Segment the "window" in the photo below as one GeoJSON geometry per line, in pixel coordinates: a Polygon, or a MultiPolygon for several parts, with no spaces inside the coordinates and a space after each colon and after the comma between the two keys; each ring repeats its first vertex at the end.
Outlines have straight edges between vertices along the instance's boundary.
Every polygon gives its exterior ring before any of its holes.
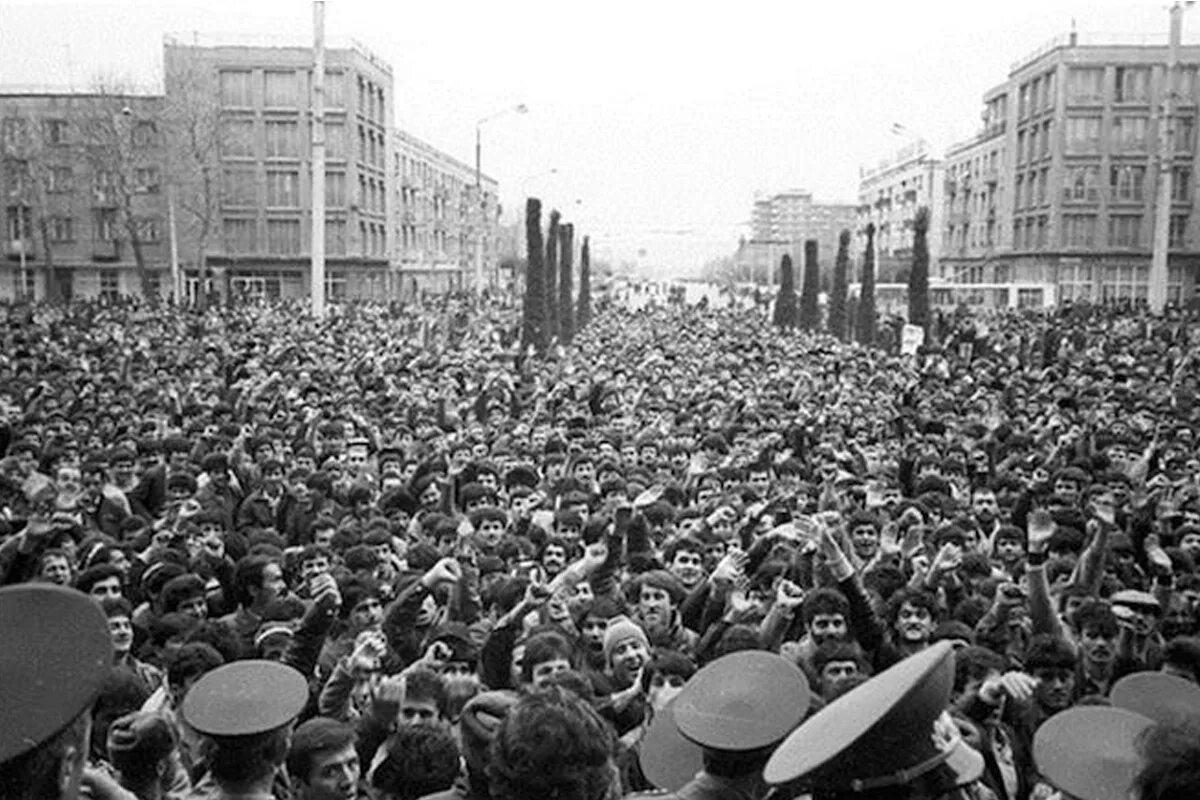
{"type": "Polygon", "coordinates": [[[325,178],[325,200],[328,207],[340,208],[346,206],[346,173],[339,171],[331,171],[326,173],[325,178]]]}
{"type": "Polygon", "coordinates": [[[246,108],[253,106],[252,80],[252,72],[247,70],[221,70],[220,75],[220,86],[222,105],[226,107],[246,108]]]}
{"type": "Polygon", "coordinates": [[[159,144],[159,137],[156,123],[148,120],[143,120],[136,123],[132,132],[132,139],[134,146],[141,147],[149,147],[159,144]]]}
{"type": "Polygon", "coordinates": [[[225,166],[224,171],[223,201],[225,205],[242,206],[253,206],[257,204],[256,170],[251,166],[225,166]]]}
{"type": "Polygon", "coordinates": [[[97,209],[95,220],[95,239],[108,242],[115,241],[119,238],[117,221],[117,217],[115,209],[97,209]]]}
{"type": "Polygon", "coordinates": [[[296,157],[300,156],[299,125],[297,121],[267,121],[266,126],[266,157],[296,157]]]}
{"type": "Polygon", "coordinates": [[[1047,200],[1048,169],[1043,169],[1038,173],[1037,188],[1037,201],[1039,205],[1045,204],[1047,200]]]}
{"type": "Polygon", "coordinates": [[[43,121],[43,134],[45,142],[52,145],[60,145],[68,143],[69,139],[69,128],[66,120],[56,119],[43,121]]]}
{"type": "Polygon", "coordinates": [[[1114,89],[1116,102],[1147,102],[1149,98],[1150,70],[1144,67],[1117,67],[1115,73],[1114,89]]]}
{"type": "Polygon", "coordinates": [[[139,167],[135,169],[135,190],[141,193],[156,194],[160,192],[160,182],[159,171],[157,167],[139,167]]]}
{"type": "Polygon", "coordinates": [[[1074,215],[1068,214],[1063,216],[1062,245],[1066,247],[1093,247],[1095,243],[1096,215],[1074,215]]]}
{"type": "Polygon", "coordinates": [[[326,154],[327,158],[344,159],[346,155],[345,136],[345,125],[338,123],[325,122],[326,136],[326,154]]]}
{"type": "Polygon", "coordinates": [[[1013,250],[1019,250],[1023,249],[1023,236],[1024,228],[1022,220],[1015,220],[1013,223],[1013,250]]]}
{"type": "Polygon", "coordinates": [[[341,109],[346,107],[346,74],[339,71],[334,72],[326,71],[325,82],[325,108],[341,109]]]}
{"type": "Polygon", "coordinates": [[[1036,247],[1040,249],[1046,248],[1048,244],[1048,217],[1043,215],[1038,217],[1036,221],[1036,247]]]}
{"type": "Polygon", "coordinates": [[[140,241],[148,243],[155,243],[161,241],[161,221],[157,218],[150,217],[139,219],[137,223],[140,241]]]}
{"type": "Polygon", "coordinates": [[[222,151],[225,156],[255,156],[254,120],[230,119],[222,121],[222,151]]]}
{"type": "Polygon", "coordinates": [[[21,159],[6,159],[4,163],[5,178],[10,196],[20,196],[26,193],[29,188],[30,175],[28,161],[21,159]]]}
{"type": "Polygon", "coordinates": [[[1110,198],[1115,201],[1143,201],[1143,195],[1145,172],[1145,166],[1113,166],[1110,171],[1110,198]]]}
{"type": "Polygon", "coordinates": [[[1035,125],[1029,129],[1027,140],[1028,144],[1028,160],[1034,160],[1037,156],[1039,151],[1037,142],[1038,138],[1038,127],[1035,125]]]}
{"type": "Polygon", "coordinates": [[[7,148],[18,148],[27,144],[27,134],[26,119],[15,117],[7,117],[0,121],[0,144],[7,148]]]}
{"type": "Polygon", "coordinates": [[[1078,153],[1096,152],[1099,148],[1100,130],[1100,117],[1068,117],[1067,122],[1067,144],[1069,152],[1078,153]]]}
{"type": "Polygon", "coordinates": [[[1193,117],[1175,117],[1173,120],[1173,135],[1175,151],[1179,153],[1191,153],[1195,138],[1195,123],[1193,117]]]}
{"type": "Polygon", "coordinates": [[[7,207],[6,220],[6,237],[9,240],[32,239],[32,215],[30,210],[27,206],[19,205],[15,205],[7,207]]]}
{"type": "Polygon", "coordinates": [[[1169,247],[1173,249],[1183,249],[1186,245],[1186,233],[1188,218],[1187,214],[1174,214],[1170,216],[1169,229],[1169,247]]]}
{"type": "Polygon", "coordinates": [[[101,299],[110,301],[114,301],[118,299],[120,294],[119,283],[119,274],[117,270],[113,269],[105,269],[100,271],[99,280],[99,294],[101,299]]]}
{"type": "Polygon", "coordinates": [[[1048,155],[1050,150],[1050,146],[1052,123],[1048,121],[1042,125],[1042,133],[1040,139],[1040,156],[1044,157],[1048,155]]]}
{"type": "Polygon", "coordinates": [[[1182,166],[1172,168],[1172,181],[1171,200],[1177,202],[1186,202],[1190,200],[1191,196],[1191,187],[1192,175],[1190,167],[1182,166]]]}
{"type": "Polygon", "coordinates": [[[1098,103],[1103,101],[1104,68],[1069,68],[1067,82],[1067,97],[1069,102],[1084,103],[1098,103]]]}
{"type": "Polygon", "coordinates": [[[1140,231],[1142,220],[1141,215],[1113,215],[1109,221],[1109,237],[1108,245],[1116,247],[1137,247],[1140,243],[1140,231]]]}
{"type": "Polygon", "coordinates": [[[98,200],[106,202],[111,200],[118,183],[117,175],[114,171],[108,170],[97,170],[93,175],[93,190],[98,200]]]}
{"type": "Polygon", "coordinates": [[[292,208],[299,207],[299,172],[294,170],[268,170],[266,183],[267,191],[267,206],[292,208]]]}
{"type": "Polygon", "coordinates": [[[290,71],[265,71],[264,76],[264,98],[266,107],[296,107],[299,103],[297,73],[290,71]]]}
{"type": "Polygon", "coordinates": [[[71,242],[75,240],[73,218],[69,217],[56,216],[49,220],[49,234],[51,242],[71,242]]]}
{"type": "Polygon", "coordinates": [[[326,240],[326,252],[330,255],[346,255],[346,224],[344,220],[326,220],[325,234],[326,240]]]}
{"type": "Polygon", "coordinates": [[[1024,179],[1023,175],[1017,175],[1015,180],[1014,203],[1015,210],[1024,208],[1024,179]]]}
{"type": "Polygon", "coordinates": [[[256,224],[254,219],[246,219],[228,218],[223,221],[223,230],[224,248],[227,253],[253,253],[257,250],[256,231],[256,224]]]}
{"type": "Polygon", "coordinates": [[[269,253],[279,255],[293,255],[301,252],[301,224],[299,220],[267,219],[267,244],[269,253]]]}
{"type": "Polygon", "coordinates": [[[1112,138],[1114,149],[1131,150],[1144,150],[1146,146],[1147,118],[1143,117],[1114,117],[1112,125],[1112,138]]]}
{"type": "Polygon", "coordinates": [[[1176,68],[1174,81],[1176,102],[1187,105],[1194,103],[1195,94],[1197,83],[1197,67],[1178,65],[1176,68]]]}
{"type": "Polygon", "coordinates": [[[73,172],[71,168],[66,166],[52,166],[47,171],[46,178],[46,191],[52,193],[62,193],[71,192],[73,188],[73,172]]]}
{"type": "Polygon", "coordinates": [[[1077,166],[1068,168],[1064,185],[1064,202],[1096,202],[1098,198],[1098,166],[1077,166]]]}
{"type": "Polygon", "coordinates": [[[1055,82],[1055,72],[1052,70],[1044,75],[1042,82],[1043,96],[1042,108],[1048,110],[1053,109],[1056,105],[1055,82]]]}

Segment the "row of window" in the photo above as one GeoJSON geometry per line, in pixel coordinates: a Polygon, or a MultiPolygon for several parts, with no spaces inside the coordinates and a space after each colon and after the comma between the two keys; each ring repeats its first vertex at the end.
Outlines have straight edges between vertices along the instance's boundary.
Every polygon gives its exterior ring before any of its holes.
{"type": "MultiPolygon", "coordinates": [[[[1148,119],[1143,117],[1117,116],[1112,119],[1108,149],[1115,153],[1131,150],[1146,151],[1153,143],[1148,140],[1148,119]]],[[[1067,153],[1098,153],[1101,147],[1102,118],[1097,116],[1075,116],[1067,118],[1067,153]]],[[[1172,119],[1172,135],[1175,153],[1191,153],[1195,138],[1195,119],[1190,116],[1177,116],[1172,119]]]]}
{"type": "MultiPolygon", "coordinates": [[[[90,217],[92,240],[108,242],[117,241],[124,239],[124,231],[121,226],[115,209],[94,209],[90,217]]],[[[6,234],[8,240],[40,240],[40,236],[35,236],[32,212],[25,206],[9,206],[6,210],[6,234]]],[[[78,240],[79,226],[75,217],[68,215],[54,215],[47,220],[47,234],[51,243],[70,243],[78,240]]],[[[136,220],[138,237],[141,242],[156,243],[162,240],[162,220],[156,217],[143,217],[136,220]]]]}
{"type": "Polygon", "coordinates": [[[1020,85],[1018,92],[1018,119],[1024,119],[1029,116],[1053,108],[1055,104],[1055,98],[1054,83],[1055,75],[1054,71],[1050,71],[1020,85]]]}
{"type": "MultiPolygon", "coordinates": [[[[34,121],[22,116],[6,116],[0,120],[0,142],[7,151],[18,151],[38,145],[61,146],[76,144],[117,144],[109,141],[120,134],[122,141],[126,134],[120,123],[89,125],[86,137],[76,131],[77,121],[57,118],[41,120],[41,138],[35,141],[33,134],[34,121]]],[[[131,123],[127,133],[133,145],[139,147],[157,146],[162,143],[157,123],[152,120],[137,120],[131,123]]]]}
{"type": "MultiPolygon", "coordinates": [[[[45,191],[51,194],[72,193],[76,188],[76,173],[73,167],[56,165],[47,167],[44,172],[43,185],[45,191]]],[[[5,162],[5,180],[9,193],[18,196],[25,195],[32,187],[32,179],[28,161],[11,159],[5,162]]],[[[140,194],[158,194],[161,190],[161,178],[158,166],[136,167],[133,172],[133,192],[140,194]]],[[[91,172],[91,190],[98,195],[107,195],[119,188],[120,174],[111,170],[96,170],[91,172]]]]}
{"type": "MultiPolygon", "coordinates": [[[[1106,92],[1106,67],[1073,67],[1069,69],[1067,79],[1067,99],[1069,103],[1103,103],[1108,95],[1115,103],[1148,103],[1151,98],[1153,67],[1143,65],[1113,66],[1111,92],[1106,92]]],[[[1189,65],[1176,67],[1173,83],[1174,97],[1180,102],[1192,102],[1197,84],[1197,67],[1189,65]]]]}
{"type": "MultiPolygon", "coordinates": [[[[300,255],[306,252],[305,223],[299,219],[267,219],[265,223],[266,253],[274,255],[300,255]]],[[[223,223],[223,240],[225,252],[232,254],[253,254],[261,252],[259,241],[259,224],[255,218],[224,218],[223,223]]],[[[360,232],[364,255],[383,257],[387,254],[387,239],[385,226],[380,223],[360,222],[360,232]]],[[[325,246],[327,254],[333,256],[347,255],[348,249],[346,221],[339,219],[327,219],[325,225],[325,246]]]]}
{"type": "MultiPolygon", "coordinates": [[[[221,104],[224,108],[241,109],[258,107],[261,96],[261,106],[269,108],[291,108],[307,107],[310,92],[311,72],[307,70],[263,70],[259,81],[254,70],[228,69],[219,72],[221,104]]],[[[360,115],[383,126],[387,125],[386,106],[387,102],[384,88],[361,75],[356,75],[357,93],[357,110],[360,115]]],[[[324,87],[324,107],[332,109],[347,109],[349,76],[346,72],[326,70],[324,87]]]]}
{"type": "MultiPolygon", "coordinates": [[[[250,118],[228,118],[222,122],[221,150],[224,157],[279,158],[298,159],[310,155],[308,124],[295,119],[270,119],[263,122],[260,140],[257,120],[250,118]]],[[[386,135],[360,124],[357,127],[358,139],[357,160],[382,170],[386,163],[386,135]]],[[[325,122],[325,152],[328,159],[345,159],[348,155],[346,143],[346,125],[341,122],[325,122]]]]}
{"type": "MultiPolygon", "coordinates": [[[[1114,202],[1129,201],[1143,201],[1145,197],[1145,182],[1147,167],[1140,165],[1114,165],[1109,168],[1109,199],[1114,202]]],[[[1099,198],[1099,167],[1095,165],[1068,167],[1063,188],[1063,198],[1065,202],[1097,202],[1099,198]]],[[[1171,200],[1177,202],[1188,202],[1192,197],[1192,169],[1186,166],[1177,166],[1172,168],[1171,200]]],[[[1018,176],[1018,188],[1021,181],[1018,176]]]]}

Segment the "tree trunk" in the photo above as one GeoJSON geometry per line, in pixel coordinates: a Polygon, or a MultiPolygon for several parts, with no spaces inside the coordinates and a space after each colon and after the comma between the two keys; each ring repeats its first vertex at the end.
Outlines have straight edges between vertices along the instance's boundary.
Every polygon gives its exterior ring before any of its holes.
{"type": "Polygon", "coordinates": [[[913,223],[913,261],[908,280],[908,322],[927,330],[929,323],[929,256],[927,238],[929,222],[929,213],[927,207],[921,207],[916,212],[913,223]]]}
{"type": "Polygon", "coordinates": [[[841,230],[839,237],[839,247],[836,259],[829,305],[828,331],[840,340],[847,341],[849,337],[847,297],[848,287],[849,255],[848,251],[851,237],[850,230],[841,230]]]}
{"type": "Polygon", "coordinates": [[[544,247],[540,225],[541,201],[535,198],[527,198],[526,210],[527,270],[525,280],[525,290],[523,298],[523,313],[521,343],[523,348],[533,347],[536,352],[544,353],[547,345],[546,306],[544,268],[544,247]]]}
{"type": "Polygon", "coordinates": [[[557,285],[558,271],[558,253],[560,245],[560,213],[554,209],[550,214],[548,227],[545,240],[545,257],[543,275],[546,310],[547,340],[551,343],[560,336],[559,310],[558,306],[559,300],[557,285]]]}
{"type": "Polygon", "coordinates": [[[800,300],[800,325],[806,330],[815,331],[820,329],[819,287],[818,242],[811,239],[805,241],[804,246],[805,259],[802,288],[800,300]]]}
{"type": "Polygon", "coordinates": [[[868,345],[874,344],[876,337],[875,274],[875,263],[874,240],[875,228],[874,223],[869,223],[866,227],[866,235],[867,239],[863,259],[862,280],[860,286],[858,309],[858,335],[860,343],[868,345]]]}
{"type": "Polygon", "coordinates": [[[577,327],[581,331],[590,323],[591,311],[590,268],[590,244],[588,236],[584,236],[581,248],[580,275],[580,286],[578,302],[577,327]]]}
{"type": "Polygon", "coordinates": [[[572,340],[574,333],[573,284],[573,240],[574,228],[573,224],[560,225],[560,267],[559,292],[559,319],[560,339],[565,345],[572,340]]]}
{"type": "MultiPolygon", "coordinates": [[[[45,215],[40,215],[38,221],[38,229],[42,241],[44,270],[46,286],[46,301],[57,304],[63,300],[60,279],[55,266],[50,241],[49,221],[45,215]]],[[[30,267],[27,260],[27,269],[30,267]]],[[[22,291],[26,288],[22,285],[22,291]]]]}

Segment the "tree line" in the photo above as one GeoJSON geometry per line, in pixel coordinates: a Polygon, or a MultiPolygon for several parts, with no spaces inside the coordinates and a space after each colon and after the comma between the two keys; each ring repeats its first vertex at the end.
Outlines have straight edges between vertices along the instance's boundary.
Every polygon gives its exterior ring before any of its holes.
{"type": "Polygon", "coordinates": [[[579,249],[578,292],[575,292],[575,229],[573,223],[564,223],[558,210],[551,211],[546,232],[542,231],[542,202],[536,198],[528,198],[526,204],[526,256],[521,345],[542,355],[555,344],[569,344],[577,331],[587,327],[591,318],[591,261],[589,236],[583,236],[579,249]]]}

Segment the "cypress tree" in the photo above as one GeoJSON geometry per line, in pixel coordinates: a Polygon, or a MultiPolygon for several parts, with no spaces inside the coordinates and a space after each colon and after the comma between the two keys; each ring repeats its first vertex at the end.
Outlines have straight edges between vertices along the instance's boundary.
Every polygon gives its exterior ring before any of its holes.
{"type": "Polygon", "coordinates": [[[806,330],[818,330],[820,326],[819,291],[818,241],[810,239],[805,241],[804,246],[805,260],[799,314],[800,325],[806,330]]]}
{"type": "Polygon", "coordinates": [[[929,224],[929,209],[923,206],[918,208],[913,220],[913,260],[908,282],[908,322],[926,329],[929,323],[929,255],[927,239],[929,224]]]}
{"type": "Polygon", "coordinates": [[[865,231],[867,239],[863,257],[863,263],[858,306],[858,339],[860,343],[869,345],[874,343],[876,338],[875,272],[875,263],[874,242],[875,226],[872,222],[867,224],[865,231]]]}
{"type": "Polygon", "coordinates": [[[560,268],[559,291],[559,315],[560,339],[565,344],[571,341],[575,331],[574,324],[573,293],[573,243],[574,225],[569,223],[560,227],[560,268]]]}
{"type": "Polygon", "coordinates": [[[557,280],[558,276],[558,254],[560,243],[559,227],[560,223],[560,212],[553,209],[550,214],[548,227],[545,239],[545,254],[544,271],[547,330],[547,338],[548,344],[560,336],[557,280]]]}
{"type": "Polygon", "coordinates": [[[581,248],[580,273],[580,285],[578,301],[578,311],[576,319],[576,327],[580,330],[584,329],[590,321],[591,311],[590,282],[590,244],[588,236],[584,236],[581,248]]]}
{"type": "Polygon", "coordinates": [[[848,285],[850,230],[843,229],[839,235],[839,246],[836,258],[829,304],[828,332],[845,342],[848,337],[847,293],[848,285]]]}
{"type": "Polygon", "coordinates": [[[798,320],[798,313],[793,264],[790,254],[785,253],[781,260],[780,270],[781,274],[780,285],[775,305],[773,323],[785,331],[796,327],[798,320]]]}
{"type": "Polygon", "coordinates": [[[522,348],[532,345],[539,354],[546,350],[548,336],[546,309],[543,251],[543,239],[540,225],[541,203],[537,198],[527,198],[526,214],[527,268],[523,301],[522,348]]]}

